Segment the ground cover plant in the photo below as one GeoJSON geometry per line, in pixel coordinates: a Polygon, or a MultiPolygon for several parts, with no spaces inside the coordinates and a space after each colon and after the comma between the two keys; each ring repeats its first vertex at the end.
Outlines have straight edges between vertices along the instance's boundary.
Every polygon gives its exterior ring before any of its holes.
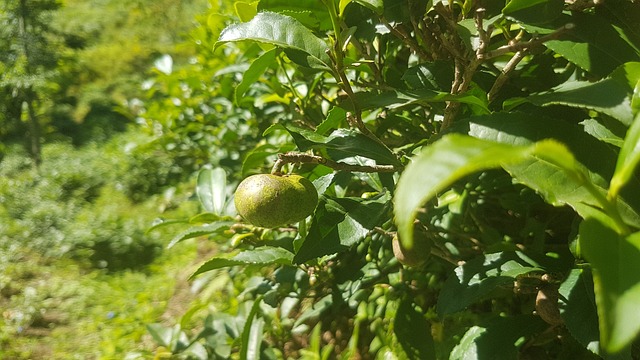
{"type": "Polygon", "coordinates": [[[359,358],[459,359],[630,358],[640,355],[635,346],[639,330],[640,188],[637,165],[640,160],[640,25],[640,4],[634,1],[448,1],[350,0],[296,1],[235,1],[233,8],[213,7],[197,41],[203,49],[194,65],[157,77],[144,118],[157,137],[197,163],[210,164],[200,171],[196,188],[203,211],[186,220],[167,221],[156,226],[185,226],[170,243],[170,248],[203,236],[219,244],[221,252],[202,264],[191,279],[212,286],[174,328],[153,324],[148,327],[164,354],[190,358],[306,359],[359,358]],[[271,228],[257,227],[235,213],[232,194],[241,179],[255,173],[298,174],[312,181],[320,198],[313,214],[303,221],[271,228]],[[225,288],[226,305],[207,306],[225,288]]]}

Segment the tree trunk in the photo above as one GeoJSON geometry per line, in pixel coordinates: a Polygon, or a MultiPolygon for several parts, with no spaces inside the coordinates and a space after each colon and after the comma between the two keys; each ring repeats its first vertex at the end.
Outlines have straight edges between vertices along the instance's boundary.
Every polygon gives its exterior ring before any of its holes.
{"type": "Polygon", "coordinates": [[[41,127],[36,114],[33,104],[35,100],[33,95],[30,89],[26,92],[24,101],[27,107],[27,111],[29,128],[29,151],[31,156],[34,161],[36,166],[40,165],[42,161],[41,154],[41,145],[40,141],[41,133],[41,127]]]}

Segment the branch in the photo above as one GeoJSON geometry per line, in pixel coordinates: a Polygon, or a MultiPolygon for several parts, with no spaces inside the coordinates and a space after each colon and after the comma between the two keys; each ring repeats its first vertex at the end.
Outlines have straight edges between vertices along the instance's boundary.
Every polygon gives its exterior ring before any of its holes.
{"type": "Polygon", "coordinates": [[[545,42],[559,38],[563,33],[574,28],[575,24],[569,23],[549,34],[540,37],[536,37],[528,41],[524,42],[517,42],[507,45],[498,48],[494,50],[478,54],[478,58],[482,60],[486,60],[510,53],[528,49],[535,46],[540,45],[545,42]]]}
{"type": "Polygon", "coordinates": [[[499,75],[496,79],[492,87],[487,95],[488,100],[490,103],[494,100],[495,96],[503,86],[509,77],[509,76],[515,68],[519,62],[523,59],[525,55],[525,51],[517,51],[505,66],[499,75]]]}
{"type": "Polygon", "coordinates": [[[354,165],[335,161],[314,155],[292,152],[282,154],[278,154],[278,159],[275,163],[271,172],[273,174],[281,174],[282,167],[286,164],[291,163],[301,163],[320,164],[331,168],[335,170],[354,172],[375,173],[385,173],[396,172],[402,170],[402,166],[386,165],[354,165]]]}

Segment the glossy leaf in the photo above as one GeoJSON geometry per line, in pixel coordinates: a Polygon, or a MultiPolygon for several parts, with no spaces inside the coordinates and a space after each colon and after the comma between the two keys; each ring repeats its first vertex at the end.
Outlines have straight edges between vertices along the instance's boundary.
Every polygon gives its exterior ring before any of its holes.
{"type": "Polygon", "coordinates": [[[298,55],[293,61],[297,61],[299,65],[322,69],[328,69],[329,60],[328,56],[325,52],[328,47],[324,40],[317,37],[308,29],[294,18],[276,13],[268,12],[263,12],[258,14],[249,22],[232,25],[224,29],[220,35],[216,47],[227,42],[243,41],[247,40],[271,44],[281,48],[293,51],[298,55]]]}
{"type": "Polygon", "coordinates": [[[627,87],[614,79],[608,78],[595,83],[578,81],[564,83],[547,93],[531,95],[520,101],[527,101],[540,106],[557,105],[561,105],[598,111],[608,115],[618,120],[623,124],[630,125],[633,118],[631,109],[630,94],[627,87]]]}
{"type": "Polygon", "coordinates": [[[609,352],[618,352],[631,343],[640,331],[640,312],[636,311],[640,300],[640,246],[640,233],[635,233],[625,237],[617,231],[612,220],[603,214],[597,217],[592,217],[585,219],[580,226],[579,238],[581,248],[586,258],[592,266],[596,301],[598,309],[601,344],[609,352]]]}
{"type": "Polygon", "coordinates": [[[332,132],[329,136],[325,136],[310,130],[291,125],[284,126],[280,125],[276,125],[271,128],[281,127],[284,128],[290,133],[299,149],[303,151],[314,149],[331,151],[330,155],[332,159],[337,160],[357,156],[363,156],[374,160],[379,164],[389,164],[398,165],[400,160],[386,146],[354,129],[339,129],[332,132]]]}
{"type": "Polygon", "coordinates": [[[547,23],[552,21],[561,15],[564,7],[564,0],[512,0],[503,8],[502,12],[506,17],[514,19],[521,22],[532,24],[547,23]]]}
{"type": "Polygon", "coordinates": [[[335,198],[323,197],[317,208],[307,236],[294,257],[294,262],[298,264],[320,257],[337,253],[346,250],[366,237],[370,230],[374,229],[388,212],[390,199],[390,194],[386,192],[370,199],[354,198],[335,198]]]}
{"type": "Polygon", "coordinates": [[[611,21],[597,14],[576,12],[570,15],[566,14],[558,18],[554,23],[544,27],[540,27],[527,24],[523,25],[529,33],[547,34],[568,23],[572,23],[574,27],[569,31],[565,32],[559,39],[545,42],[545,46],[583,69],[601,77],[608,75],[617,67],[627,62],[640,61],[640,56],[633,46],[620,36],[619,30],[613,26],[611,21]]]}
{"type": "Polygon", "coordinates": [[[220,255],[212,258],[200,266],[191,276],[191,278],[205,272],[221,268],[239,265],[267,265],[271,264],[292,265],[293,254],[285,249],[268,246],[262,246],[254,249],[220,255]]]}
{"type": "Polygon", "coordinates": [[[561,285],[559,289],[559,293],[566,301],[561,315],[564,320],[566,328],[576,340],[586,348],[597,354],[600,353],[598,319],[592,274],[589,268],[585,269],[573,269],[561,285]]]}
{"type": "Polygon", "coordinates": [[[497,168],[506,163],[522,161],[532,152],[533,148],[507,145],[456,134],[451,134],[445,136],[436,142],[427,146],[417,155],[400,176],[394,199],[395,220],[398,227],[399,237],[404,246],[409,249],[413,247],[413,223],[420,208],[427,202],[456,181],[470,174],[483,170],[497,168]]]}
{"type": "Polygon", "coordinates": [[[614,175],[611,181],[611,185],[609,191],[609,198],[616,198],[622,187],[625,186],[634,174],[640,161],[640,114],[638,114],[633,123],[629,129],[619,154],[614,175]]]}
{"type": "Polygon", "coordinates": [[[261,11],[267,11],[274,12],[293,17],[310,29],[327,30],[332,28],[331,20],[327,9],[322,1],[312,0],[301,0],[297,1],[283,0],[261,0],[258,5],[258,9],[261,11]]]}
{"type": "Polygon", "coordinates": [[[457,312],[482,299],[499,286],[511,286],[517,276],[532,272],[543,270],[537,262],[520,252],[501,252],[477,257],[456,268],[453,275],[449,277],[444,284],[437,303],[437,311],[440,316],[451,314],[457,312]]]}
{"type": "Polygon", "coordinates": [[[213,169],[203,169],[198,174],[196,192],[201,204],[206,211],[216,214],[220,214],[224,211],[226,200],[226,183],[227,175],[224,169],[220,168],[213,169]]]}
{"type": "Polygon", "coordinates": [[[268,67],[275,63],[277,49],[271,49],[261,55],[251,63],[248,69],[244,72],[242,80],[235,89],[235,100],[236,104],[239,104],[246,91],[257,82],[268,67]]]}
{"type": "MultiPolygon", "coordinates": [[[[400,90],[386,91],[378,94],[373,92],[364,92],[356,93],[355,99],[362,110],[366,110],[387,107],[385,108],[394,109],[406,106],[418,105],[422,105],[430,103],[443,103],[447,101],[453,101],[473,105],[477,107],[486,113],[490,113],[486,99],[481,99],[470,94],[453,95],[447,92],[442,92],[429,89],[418,89],[416,90],[400,90]]],[[[351,105],[347,102],[342,105],[346,108],[351,105]]]]}
{"type": "Polygon", "coordinates": [[[581,122],[580,124],[584,127],[584,131],[588,134],[598,139],[599,140],[617,147],[621,148],[623,144],[623,139],[616,135],[609,129],[594,119],[588,119],[581,122]]]}

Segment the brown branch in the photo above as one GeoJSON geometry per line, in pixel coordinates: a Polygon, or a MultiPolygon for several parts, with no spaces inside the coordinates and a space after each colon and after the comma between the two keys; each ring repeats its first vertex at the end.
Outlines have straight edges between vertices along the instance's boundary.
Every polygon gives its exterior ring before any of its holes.
{"type": "Polygon", "coordinates": [[[335,170],[353,172],[376,173],[385,173],[396,172],[402,170],[402,166],[386,165],[356,165],[338,162],[315,155],[292,152],[287,152],[289,153],[278,154],[278,159],[275,163],[271,172],[273,174],[280,175],[283,165],[290,163],[299,163],[320,164],[331,168],[335,170]]]}
{"type": "Polygon", "coordinates": [[[494,99],[496,95],[507,81],[510,75],[517,65],[525,56],[525,51],[517,51],[514,55],[505,66],[502,70],[500,74],[496,79],[492,87],[487,95],[488,101],[491,103],[494,99]]]}
{"type": "Polygon", "coordinates": [[[528,41],[522,42],[515,42],[498,48],[494,50],[478,54],[479,59],[486,60],[490,59],[513,52],[529,49],[535,46],[540,45],[545,42],[559,38],[563,33],[574,28],[575,24],[569,23],[562,27],[546,35],[539,37],[535,37],[528,41]]]}

